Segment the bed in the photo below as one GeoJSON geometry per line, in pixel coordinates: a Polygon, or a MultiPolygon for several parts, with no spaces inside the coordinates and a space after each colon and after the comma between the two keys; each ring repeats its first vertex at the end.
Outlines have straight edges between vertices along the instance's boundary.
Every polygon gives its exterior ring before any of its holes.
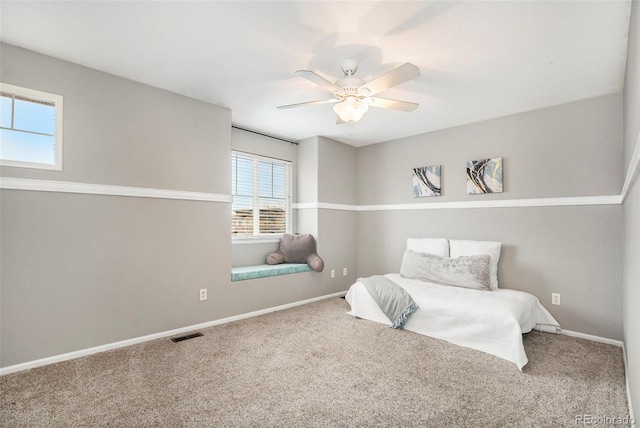
{"type": "MultiPolygon", "coordinates": [[[[412,313],[404,325],[404,329],[490,354],[514,363],[521,371],[528,361],[523,345],[522,334],[534,329],[551,333],[560,333],[560,326],[534,295],[525,292],[508,289],[497,288],[497,260],[490,260],[496,264],[492,276],[496,281],[495,287],[488,289],[479,289],[448,285],[423,278],[419,279],[395,273],[383,276],[407,292],[419,308],[412,313]]],[[[392,321],[385,314],[363,283],[365,280],[360,279],[351,286],[345,298],[352,307],[348,315],[385,324],[392,325],[392,321]]],[[[440,254],[446,254],[446,260],[452,261],[448,256],[458,254],[448,247],[434,251],[426,246],[412,242],[410,237],[400,273],[408,272],[407,253],[413,253],[415,249],[440,254]]],[[[477,254],[481,254],[483,250],[472,249],[477,254]]]]}

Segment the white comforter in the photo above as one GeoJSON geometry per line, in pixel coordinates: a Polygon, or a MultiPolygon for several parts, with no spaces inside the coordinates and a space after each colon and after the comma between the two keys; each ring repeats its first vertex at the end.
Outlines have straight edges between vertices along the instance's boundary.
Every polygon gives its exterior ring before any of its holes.
{"type": "MultiPolygon", "coordinates": [[[[450,286],[445,286],[423,281],[404,278],[397,274],[384,275],[399,285],[409,293],[420,308],[410,317],[404,329],[491,354],[515,363],[520,370],[528,361],[522,342],[522,334],[530,331],[535,328],[545,332],[559,333],[560,326],[550,313],[545,309],[536,297],[528,293],[509,289],[499,289],[491,292],[450,286]]],[[[391,322],[378,306],[361,283],[356,281],[347,292],[346,299],[351,306],[349,315],[390,325],[391,322]]]]}

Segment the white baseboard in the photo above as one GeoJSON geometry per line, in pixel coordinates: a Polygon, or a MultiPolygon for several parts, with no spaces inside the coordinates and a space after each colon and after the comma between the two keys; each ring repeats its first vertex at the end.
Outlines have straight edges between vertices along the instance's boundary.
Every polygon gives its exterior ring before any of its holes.
{"type": "Polygon", "coordinates": [[[606,338],[568,330],[562,329],[560,334],[584,339],[593,341],[612,345],[620,347],[624,347],[624,343],[622,341],[613,339],[606,338]]]}
{"type": "Polygon", "coordinates": [[[623,351],[623,355],[625,371],[625,378],[627,397],[628,401],[629,415],[630,421],[632,421],[631,428],[635,428],[636,426],[631,395],[629,380],[628,362],[626,352],[626,348],[623,343],[622,349],[623,351]]]}
{"type": "Polygon", "coordinates": [[[227,323],[282,310],[330,298],[344,296],[348,291],[343,291],[335,293],[295,302],[275,307],[268,308],[252,312],[212,321],[171,330],[99,346],[58,355],[5,367],[0,369],[0,376],[42,366],[82,357],[97,353],[129,346],[157,339],[163,338],[227,323]]]}

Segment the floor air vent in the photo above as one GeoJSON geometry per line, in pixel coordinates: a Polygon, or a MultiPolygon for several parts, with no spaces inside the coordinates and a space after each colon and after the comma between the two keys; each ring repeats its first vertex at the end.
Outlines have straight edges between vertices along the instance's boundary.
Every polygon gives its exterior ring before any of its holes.
{"type": "Polygon", "coordinates": [[[190,334],[173,338],[170,340],[173,341],[175,343],[183,341],[194,338],[203,336],[202,333],[192,333],[194,334],[190,334]]]}

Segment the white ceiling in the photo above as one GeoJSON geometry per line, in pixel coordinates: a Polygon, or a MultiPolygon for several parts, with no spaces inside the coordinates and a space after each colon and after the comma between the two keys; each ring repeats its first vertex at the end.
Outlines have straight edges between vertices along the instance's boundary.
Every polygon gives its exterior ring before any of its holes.
{"type": "Polygon", "coordinates": [[[5,42],[232,109],[233,124],[295,140],[321,135],[356,146],[361,146],[620,91],[623,86],[631,1],[384,1],[293,1],[99,2],[91,1],[1,2],[0,39],[5,42]],[[293,74],[296,69],[312,69],[336,80],[342,76],[340,65],[346,58],[355,58],[361,63],[356,76],[368,80],[408,61],[419,67],[423,76],[378,95],[420,103],[418,110],[408,113],[372,108],[358,123],[338,125],[331,105],[318,105],[279,111],[276,106],[331,97],[330,93],[293,74]]]}

